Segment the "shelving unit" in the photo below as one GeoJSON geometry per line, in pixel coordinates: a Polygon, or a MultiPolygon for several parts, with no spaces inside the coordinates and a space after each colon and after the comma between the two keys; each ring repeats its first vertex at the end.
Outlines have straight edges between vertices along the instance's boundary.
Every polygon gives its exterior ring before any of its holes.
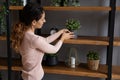
{"type": "MultiPolygon", "coordinates": [[[[108,80],[115,79],[120,79],[120,69],[119,71],[120,66],[113,66],[112,63],[113,46],[120,46],[120,37],[114,37],[114,30],[115,8],[118,11],[120,11],[120,7],[115,7],[116,1],[117,0],[110,0],[110,6],[108,7],[97,7],[99,6],[93,7],[88,6],[72,7],[59,7],[45,6],[44,8],[45,10],[56,11],[68,11],[72,10],[77,11],[108,11],[109,13],[108,34],[107,38],[106,36],[79,36],[78,39],[75,39],[65,40],[64,43],[69,44],[74,44],[91,45],[96,45],[107,46],[107,60],[106,64],[100,64],[98,71],[94,71],[86,69],[87,65],[83,63],[79,65],[80,66],[74,69],[69,68],[62,62],[61,62],[56,66],[52,67],[44,66],[43,67],[46,73],[59,74],[69,75],[78,76],[96,77],[100,78],[104,78],[108,80]]],[[[20,60],[11,60],[11,54],[12,53],[8,54],[8,58],[0,58],[0,70],[8,70],[9,74],[9,80],[11,80],[10,73],[11,75],[11,70],[17,71],[21,71],[22,67],[20,60]],[[13,63],[13,65],[10,64],[13,63]]],[[[0,36],[0,40],[7,40],[8,48],[8,53],[10,50],[10,40],[9,21],[7,21],[8,23],[8,29],[7,38],[5,37],[0,36]]],[[[8,4],[8,10],[22,10],[23,8],[23,6],[9,6],[8,4]]],[[[5,1],[8,3],[8,0],[5,1]]]]}

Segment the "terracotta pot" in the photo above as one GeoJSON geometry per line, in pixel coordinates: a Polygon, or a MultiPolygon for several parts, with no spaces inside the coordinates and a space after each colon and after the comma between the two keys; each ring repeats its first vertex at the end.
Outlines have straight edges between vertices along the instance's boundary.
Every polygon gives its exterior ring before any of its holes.
{"type": "Polygon", "coordinates": [[[88,68],[91,70],[98,70],[99,66],[99,61],[101,60],[88,60],[88,68]]]}

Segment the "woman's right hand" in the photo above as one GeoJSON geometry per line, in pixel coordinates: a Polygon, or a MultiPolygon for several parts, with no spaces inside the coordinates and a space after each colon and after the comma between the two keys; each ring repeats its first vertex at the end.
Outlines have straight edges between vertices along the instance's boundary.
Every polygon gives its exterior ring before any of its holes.
{"type": "Polygon", "coordinates": [[[74,36],[73,32],[64,32],[61,37],[60,40],[65,41],[63,40],[74,38],[74,36]]]}

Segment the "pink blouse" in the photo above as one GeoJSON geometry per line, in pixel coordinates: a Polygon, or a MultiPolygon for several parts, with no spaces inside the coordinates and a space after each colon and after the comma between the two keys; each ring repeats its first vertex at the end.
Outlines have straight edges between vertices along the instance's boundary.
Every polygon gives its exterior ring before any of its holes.
{"type": "Polygon", "coordinates": [[[45,52],[46,53],[56,53],[61,47],[63,42],[60,39],[55,45],[51,45],[50,43],[57,39],[61,34],[62,33],[56,33],[46,38],[42,37],[37,35],[32,32],[28,31],[27,33],[26,31],[24,38],[20,49],[20,53],[22,57],[22,62],[23,66],[22,75],[23,80],[41,80],[43,77],[44,73],[41,63],[45,52]]]}

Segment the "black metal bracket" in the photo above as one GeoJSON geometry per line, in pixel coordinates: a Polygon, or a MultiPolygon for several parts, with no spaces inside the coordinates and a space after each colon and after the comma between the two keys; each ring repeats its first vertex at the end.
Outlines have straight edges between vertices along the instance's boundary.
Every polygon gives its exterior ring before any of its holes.
{"type": "Polygon", "coordinates": [[[8,69],[8,80],[12,80],[11,76],[12,72],[11,68],[12,66],[12,57],[10,45],[10,27],[9,16],[10,18],[9,13],[9,0],[6,0],[6,4],[7,12],[6,18],[7,28],[7,53],[8,59],[7,57],[8,69]]]}
{"type": "Polygon", "coordinates": [[[107,76],[108,77],[107,80],[112,80],[112,63],[113,49],[113,45],[114,37],[114,33],[115,19],[116,5],[116,0],[110,0],[110,4],[111,10],[109,13],[109,17],[108,28],[108,32],[109,42],[109,46],[107,46],[107,58],[106,63],[108,67],[108,71],[107,76]]]}

